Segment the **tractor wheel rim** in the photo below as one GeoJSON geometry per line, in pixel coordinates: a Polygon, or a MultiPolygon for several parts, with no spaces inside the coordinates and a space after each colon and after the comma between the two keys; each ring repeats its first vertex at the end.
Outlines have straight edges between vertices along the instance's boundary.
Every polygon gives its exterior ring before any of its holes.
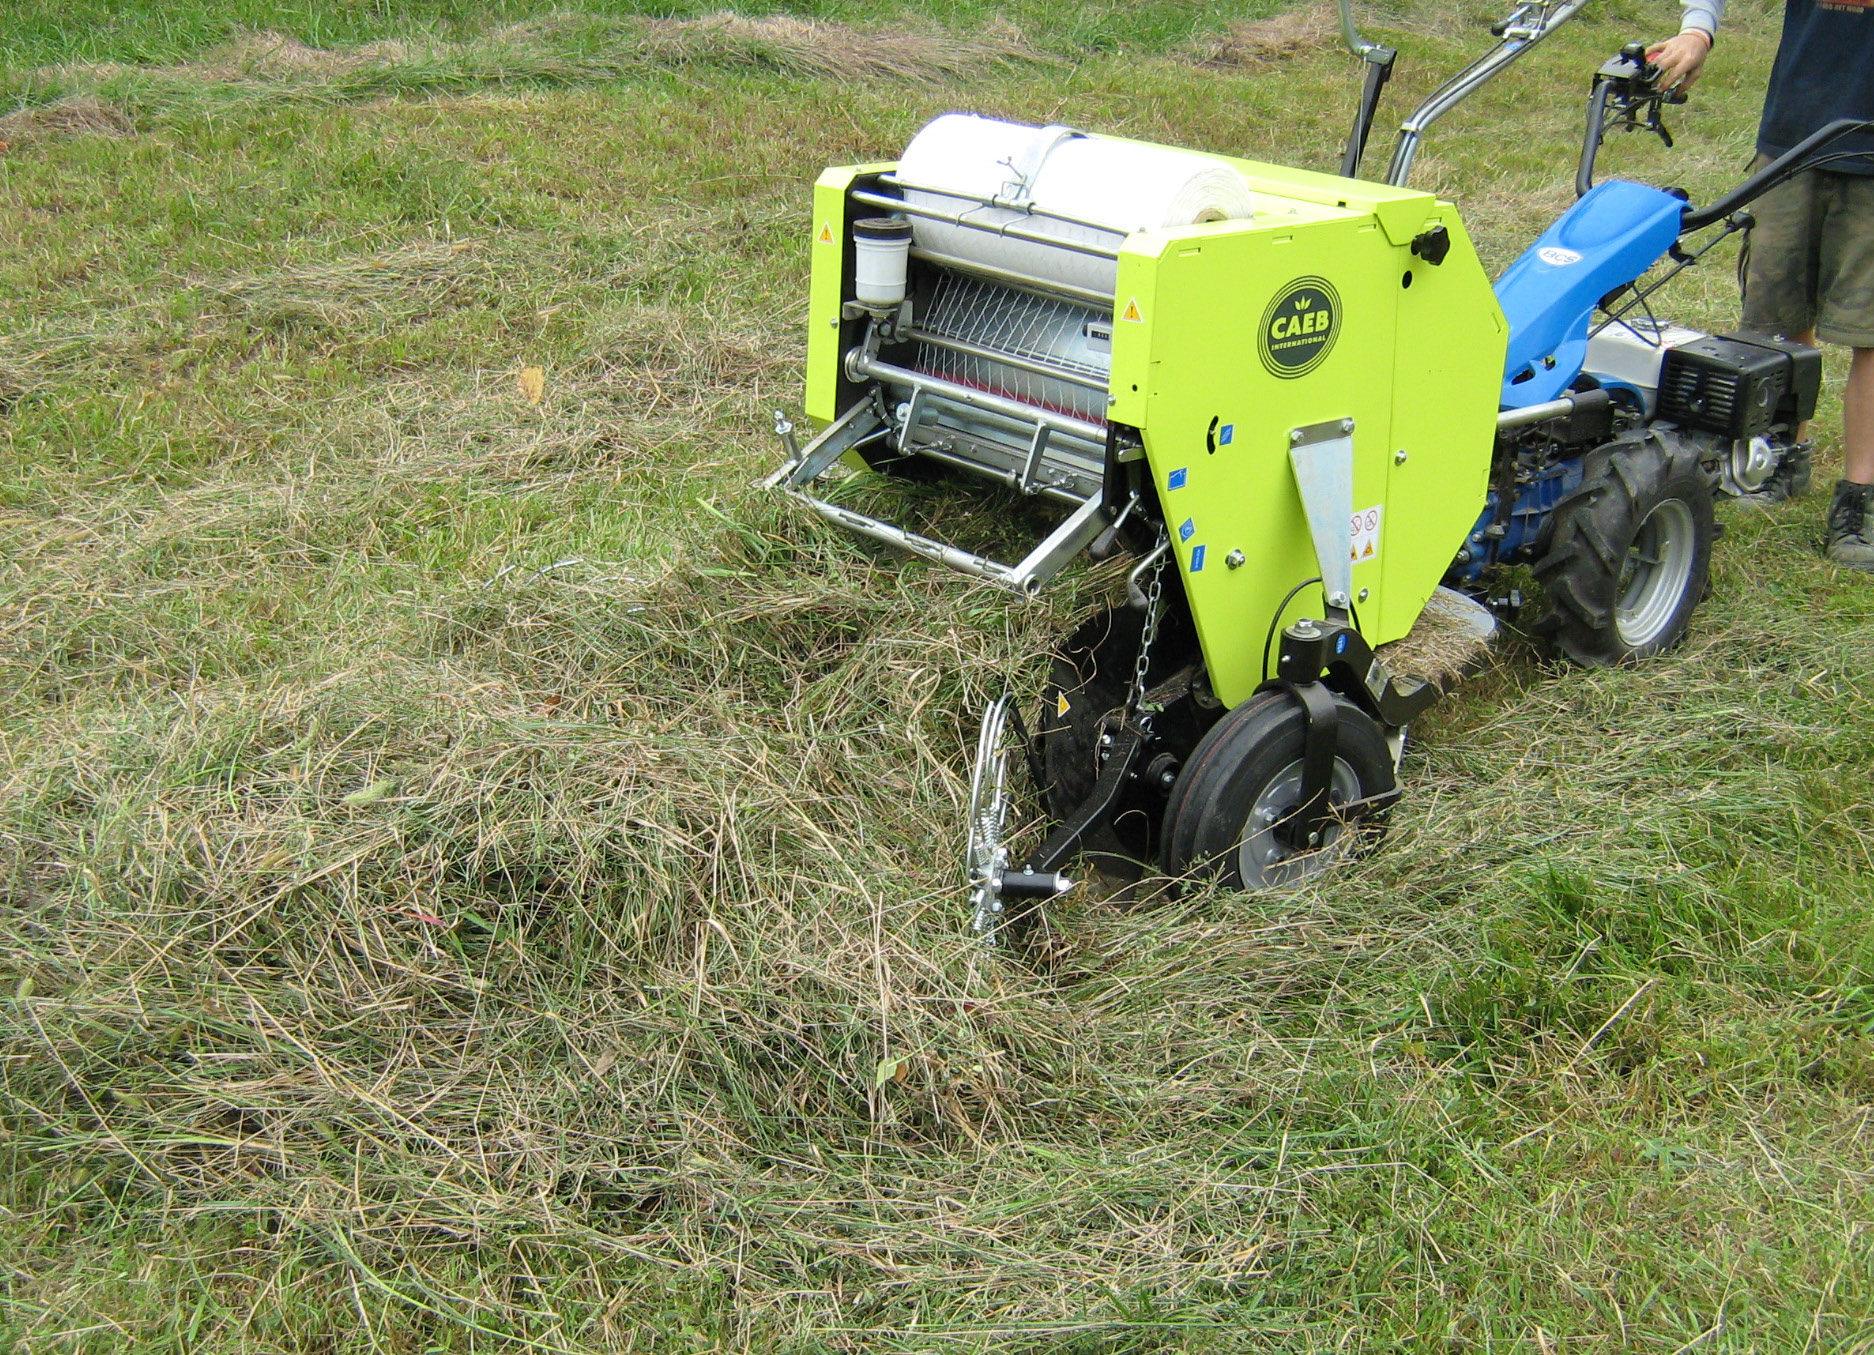
{"type": "MultiPolygon", "coordinates": [[[[1304,763],[1298,758],[1279,771],[1266,785],[1253,806],[1238,852],[1238,867],[1245,889],[1283,887],[1324,869],[1334,857],[1333,846],[1343,833],[1339,823],[1326,824],[1321,846],[1311,851],[1299,851],[1282,842],[1275,831],[1282,818],[1300,804],[1304,763]]],[[[1359,778],[1346,761],[1336,758],[1330,790],[1330,803],[1346,803],[1360,798],[1359,778]]]]}
{"type": "Polygon", "coordinates": [[[1679,610],[1693,571],[1695,551],[1695,525],[1691,507],[1679,499],[1668,499],[1656,504],[1637,529],[1619,583],[1616,607],[1616,628],[1622,642],[1630,649],[1639,649],[1655,641],[1669,629],[1679,610]]]}

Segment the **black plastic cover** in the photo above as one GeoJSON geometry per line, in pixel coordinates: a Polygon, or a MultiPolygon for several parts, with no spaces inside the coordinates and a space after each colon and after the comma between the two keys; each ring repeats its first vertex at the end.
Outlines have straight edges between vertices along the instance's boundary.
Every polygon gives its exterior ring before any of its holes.
{"type": "Polygon", "coordinates": [[[1685,427],[1742,439],[1779,429],[1790,430],[1813,415],[1821,377],[1821,355],[1818,349],[1784,339],[1752,334],[1709,336],[1667,351],[1660,372],[1658,416],[1685,427]]]}

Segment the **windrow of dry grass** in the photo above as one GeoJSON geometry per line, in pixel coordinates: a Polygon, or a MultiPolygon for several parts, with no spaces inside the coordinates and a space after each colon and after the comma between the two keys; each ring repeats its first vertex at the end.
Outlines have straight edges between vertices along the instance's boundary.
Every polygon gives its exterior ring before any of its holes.
{"type": "MultiPolygon", "coordinates": [[[[1051,641],[1118,592],[1114,567],[1078,572],[1037,605],[871,550],[750,487],[776,463],[767,413],[796,404],[803,345],[806,187],[822,164],[886,157],[928,116],[957,106],[1320,164],[1353,78],[1328,52],[1286,47],[1235,70],[1196,33],[1160,57],[852,81],[770,63],[617,64],[601,84],[417,82],[493,47],[560,61],[562,20],[436,57],[342,52],[340,69],[98,74],[137,131],[16,142],[0,164],[0,1344],[50,1352],[933,1351],[1816,1351],[1874,1350],[1874,945],[1867,924],[1874,601],[1815,560],[1816,505],[1732,521],[1691,643],[1635,671],[1567,673],[1517,643],[1412,733],[1405,800],[1378,852],[1291,897],[1202,892],[1146,909],[1076,895],[997,960],[969,943],[960,875],[964,759],[981,706],[1009,680],[1032,692],[1051,641]]],[[[1565,190],[1583,73],[1630,33],[1613,22],[1557,40],[1474,123],[1455,116],[1427,167],[1500,259],[1565,190]]],[[[1670,163],[1699,196],[1728,179],[1775,20],[1744,7],[1670,163]]],[[[988,549],[1032,526],[1006,499],[854,484],[888,512],[988,549]]],[[[1676,315],[1721,326],[1731,303],[1721,267],[1680,286],[1676,315]]],[[[629,32],[734,35],[756,20],[629,32]]],[[[1651,147],[1617,146],[1608,164],[1657,166],[1651,147]]]]}
{"type": "Polygon", "coordinates": [[[867,28],[782,15],[747,17],[726,11],[695,19],[615,18],[565,14],[505,27],[463,42],[380,40],[342,49],[317,48],[273,30],[249,34],[193,60],[165,66],[128,66],[117,63],[65,63],[11,78],[32,103],[0,117],[0,143],[15,145],[75,134],[128,135],[142,122],[161,118],[177,106],[263,102],[342,102],[509,85],[563,86],[607,83],[661,70],[706,73],[753,71],[846,84],[872,82],[933,84],[969,78],[999,69],[1061,65],[1007,31],[967,37],[946,32],[867,28]]]}

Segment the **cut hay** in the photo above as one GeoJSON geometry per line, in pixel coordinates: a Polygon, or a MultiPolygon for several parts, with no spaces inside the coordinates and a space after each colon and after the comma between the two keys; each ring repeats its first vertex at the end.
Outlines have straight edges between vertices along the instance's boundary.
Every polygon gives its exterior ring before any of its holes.
{"type": "Polygon", "coordinates": [[[1429,682],[1448,690],[1487,659],[1492,640],[1480,628],[1480,606],[1457,594],[1442,588],[1434,591],[1410,632],[1399,640],[1378,647],[1378,655],[1395,675],[1429,682]]]}
{"type": "Polygon", "coordinates": [[[804,76],[843,81],[881,79],[931,83],[979,72],[986,68],[1039,60],[1036,53],[1012,40],[966,39],[948,34],[910,30],[870,30],[785,16],[748,18],[725,12],[695,20],[649,20],[640,49],[652,63],[670,65],[751,66],[804,76]]]}
{"type": "Polygon", "coordinates": [[[86,135],[129,136],[135,131],[134,120],[124,109],[93,96],[79,94],[49,104],[21,109],[0,117],[0,149],[55,138],[86,135]]]}
{"type": "Polygon", "coordinates": [[[1237,23],[1197,47],[1196,56],[1207,64],[1232,67],[1255,67],[1331,49],[1340,44],[1338,20],[1332,5],[1314,4],[1271,17],[1237,23]]]}
{"type": "Polygon", "coordinates": [[[316,326],[335,331],[389,314],[403,324],[432,315],[473,295],[477,285],[487,279],[487,269],[475,255],[476,241],[430,241],[366,257],[236,277],[203,290],[253,324],[278,329],[316,326]]]}
{"type": "Polygon", "coordinates": [[[754,18],[723,12],[693,19],[601,18],[565,15],[509,26],[463,41],[379,41],[343,48],[319,48],[272,29],[246,34],[196,60],[170,65],[129,66],[118,63],[67,63],[33,72],[56,87],[87,92],[0,119],[0,140],[18,142],[99,131],[121,136],[134,130],[133,111],[152,116],[200,100],[245,103],[274,100],[348,102],[387,97],[450,94],[520,84],[557,87],[618,81],[658,70],[746,70],[837,82],[940,84],[1015,66],[1062,64],[1024,44],[1012,31],[963,37],[936,29],[882,29],[778,16],[754,18]]]}

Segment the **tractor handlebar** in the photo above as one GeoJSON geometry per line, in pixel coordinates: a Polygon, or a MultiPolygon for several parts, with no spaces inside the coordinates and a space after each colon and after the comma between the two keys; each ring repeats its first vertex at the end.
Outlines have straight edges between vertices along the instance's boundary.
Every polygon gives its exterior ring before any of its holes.
{"type": "Polygon", "coordinates": [[[1824,126],[1746,180],[1736,188],[1704,208],[1686,212],[1682,220],[1681,235],[1691,234],[1731,215],[1771,190],[1831,158],[1821,154],[1827,147],[1856,132],[1874,132],[1874,120],[1839,119],[1824,126]]]}
{"type": "Polygon", "coordinates": [[[1578,198],[1590,191],[1597,153],[1605,138],[1610,111],[1617,119],[1614,125],[1623,131],[1648,131],[1656,134],[1669,149],[1675,144],[1661,117],[1663,104],[1682,105],[1687,101],[1683,89],[1661,89],[1657,83],[1660,68],[1645,59],[1645,45],[1635,42],[1627,44],[1596,71],[1589,96],[1587,120],[1575,186],[1578,198]]]}

